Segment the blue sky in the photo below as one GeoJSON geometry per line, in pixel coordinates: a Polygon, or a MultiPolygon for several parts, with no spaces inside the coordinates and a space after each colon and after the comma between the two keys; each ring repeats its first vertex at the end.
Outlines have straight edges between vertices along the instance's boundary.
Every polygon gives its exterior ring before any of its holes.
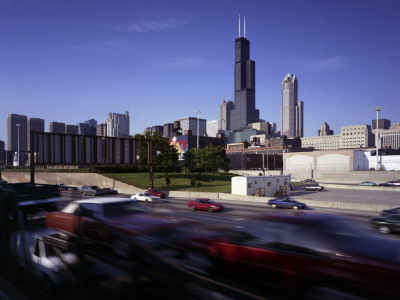
{"type": "Polygon", "coordinates": [[[219,103],[233,97],[234,40],[238,35],[238,14],[246,18],[246,36],[250,41],[250,57],[256,64],[256,106],[260,111],[260,117],[280,126],[281,82],[287,73],[292,73],[298,77],[299,100],[304,100],[305,136],[315,136],[325,120],[338,135],[341,126],[368,124],[377,116],[370,108],[379,105],[383,107],[379,116],[400,123],[400,0],[284,0],[237,1],[233,0],[159,0],[63,0],[0,0],[0,139],[6,140],[7,114],[14,113],[45,119],[47,131],[49,122],[54,121],[75,124],[92,118],[102,123],[109,112],[123,113],[129,111],[131,119],[131,134],[142,133],[146,127],[172,122],[178,118],[190,116],[196,117],[195,110],[201,110],[200,117],[209,120],[219,120],[219,103]]]}

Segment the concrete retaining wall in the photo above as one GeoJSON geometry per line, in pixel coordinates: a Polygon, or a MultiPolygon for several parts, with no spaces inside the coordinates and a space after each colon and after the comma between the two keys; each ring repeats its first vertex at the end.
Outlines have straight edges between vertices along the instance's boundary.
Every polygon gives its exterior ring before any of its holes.
{"type": "MultiPolygon", "coordinates": [[[[39,172],[35,172],[35,183],[40,184],[50,184],[63,183],[69,186],[74,186],[79,188],[83,185],[97,185],[103,188],[108,187],[115,188],[120,193],[130,194],[134,194],[143,191],[143,189],[138,188],[95,173],[73,173],[39,172]]],[[[30,182],[30,172],[3,172],[2,177],[6,180],[11,183],[24,182],[30,182]]]]}

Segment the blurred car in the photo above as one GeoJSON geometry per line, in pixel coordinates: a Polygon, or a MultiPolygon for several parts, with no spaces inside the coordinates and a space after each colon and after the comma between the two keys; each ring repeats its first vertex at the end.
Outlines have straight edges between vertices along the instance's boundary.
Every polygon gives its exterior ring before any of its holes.
{"type": "Polygon", "coordinates": [[[302,187],[303,190],[308,191],[323,191],[324,189],[324,187],[323,186],[315,185],[308,185],[310,186],[306,186],[302,187]]]}
{"type": "Polygon", "coordinates": [[[388,182],[380,183],[379,186],[384,186],[391,187],[395,186],[392,181],[386,181],[388,182]]]}
{"type": "Polygon", "coordinates": [[[225,207],[221,204],[217,203],[210,199],[206,198],[198,198],[188,202],[187,205],[191,210],[205,210],[211,212],[215,212],[222,211],[224,208],[225,207]]]}
{"type": "Polygon", "coordinates": [[[299,182],[304,183],[312,183],[317,184],[317,182],[315,180],[311,179],[306,179],[299,182]]]}
{"type": "Polygon", "coordinates": [[[68,190],[68,186],[63,183],[56,183],[56,185],[60,191],[63,190],[68,190]]]}
{"type": "Polygon", "coordinates": [[[160,197],[151,195],[148,193],[138,193],[136,194],[131,196],[131,200],[132,199],[140,201],[149,202],[153,202],[159,199],[160,199],[160,197]]]}
{"type": "Polygon", "coordinates": [[[93,185],[86,185],[81,187],[80,192],[83,195],[99,196],[99,195],[103,196],[105,194],[103,190],[99,186],[93,185]]]}
{"type": "Polygon", "coordinates": [[[307,205],[301,202],[299,202],[291,198],[287,197],[282,197],[284,198],[278,198],[269,200],[267,204],[269,205],[273,208],[284,208],[299,209],[303,209],[307,207],[307,205]]]}
{"type": "Polygon", "coordinates": [[[365,181],[358,184],[360,186],[375,186],[377,185],[373,182],[369,181],[365,181]]]}
{"type": "Polygon", "coordinates": [[[110,188],[103,188],[103,190],[106,196],[107,195],[117,195],[118,193],[118,191],[114,189],[110,188]]]}
{"type": "Polygon", "coordinates": [[[381,216],[385,216],[393,214],[400,214],[400,207],[395,207],[395,208],[384,210],[381,212],[381,216]]]}
{"type": "Polygon", "coordinates": [[[313,299],[400,299],[399,279],[400,265],[399,257],[400,249],[400,241],[381,237],[368,231],[368,227],[358,224],[352,220],[333,214],[298,211],[282,211],[248,219],[235,226],[236,236],[224,241],[211,241],[205,246],[214,265],[214,272],[221,272],[247,284],[264,290],[267,296],[271,286],[280,288],[296,293],[296,299],[303,299],[298,296],[304,296],[313,299]]]}
{"type": "Polygon", "coordinates": [[[391,233],[391,232],[395,233],[399,233],[400,231],[400,214],[391,214],[381,217],[379,217],[371,218],[371,223],[376,226],[381,233],[391,233]]]}
{"type": "Polygon", "coordinates": [[[159,190],[153,189],[151,189],[150,188],[145,192],[150,195],[155,196],[162,198],[166,198],[168,196],[163,192],[159,190]]]}
{"type": "Polygon", "coordinates": [[[70,202],[61,212],[50,212],[46,214],[46,225],[51,228],[62,232],[71,236],[80,236],[90,241],[111,246],[116,254],[124,257],[128,255],[129,241],[129,237],[137,237],[140,241],[155,244],[158,240],[153,235],[163,237],[169,231],[181,226],[184,227],[189,224],[194,223],[194,220],[154,214],[144,205],[128,198],[120,198],[111,197],[107,198],[96,198],[89,200],[79,200],[70,202]],[[122,239],[116,235],[114,231],[118,232],[122,235],[122,239]]]}

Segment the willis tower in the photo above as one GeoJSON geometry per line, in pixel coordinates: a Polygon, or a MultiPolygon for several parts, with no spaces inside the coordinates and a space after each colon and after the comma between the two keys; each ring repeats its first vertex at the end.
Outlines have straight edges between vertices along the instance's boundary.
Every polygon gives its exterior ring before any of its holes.
{"type": "Polygon", "coordinates": [[[244,128],[251,123],[259,122],[259,110],[255,108],[255,62],[250,59],[250,42],[246,38],[245,19],[244,22],[244,36],[241,38],[240,29],[240,15],[239,17],[239,36],[235,40],[235,54],[234,77],[234,105],[221,105],[221,108],[231,108],[230,111],[226,111],[225,115],[229,115],[229,121],[226,126],[225,130],[235,130],[244,128]]]}

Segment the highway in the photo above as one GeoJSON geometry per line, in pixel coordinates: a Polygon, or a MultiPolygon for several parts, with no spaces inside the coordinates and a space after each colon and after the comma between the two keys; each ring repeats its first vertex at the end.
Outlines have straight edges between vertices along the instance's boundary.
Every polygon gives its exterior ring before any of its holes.
{"type": "MultiPolygon", "coordinates": [[[[187,218],[191,218],[203,224],[218,224],[233,228],[241,222],[256,215],[274,211],[274,209],[270,207],[264,202],[254,202],[223,200],[213,199],[225,206],[224,211],[219,213],[210,213],[206,211],[190,211],[186,205],[189,199],[179,198],[168,198],[161,199],[154,203],[147,204],[149,208],[159,213],[187,218]]],[[[299,201],[315,200],[336,201],[345,201],[359,203],[383,204],[387,205],[400,206],[399,193],[391,191],[372,191],[332,189],[328,189],[322,192],[317,192],[293,191],[291,197],[299,201]]],[[[354,218],[365,225],[366,230],[375,230],[368,223],[369,218],[378,215],[380,212],[372,212],[353,210],[344,210],[312,207],[308,207],[308,211],[326,212],[344,215],[354,218]]],[[[127,270],[122,270],[114,265],[112,260],[108,261],[101,259],[105,254],[95,248],[90,250],[93,259],[100,259],[98,262],[101,267],[119,278],[128,278],[127,270]]],[[[6,280],[0,277],[0,299],[24,299],[17,296],[19,291],[6,280]]],[[[134,295],[146,295],[154,286],[148,287],[148,282],[145,281],[135,284],[138,291],[134,295]]],[[[278,290],[272,290],[266,299],[281,299],[288,298],[286,292],[278,290]]],[[[71,200],[84,199],[89,199],[93,197],[89,196],[82,196],[78,194],[70,195],[64,198],[64,204],[60,208],[71,200]]],[[[73,290],[58,296],[61,299],[69,299],[76,294],[73,290]]],[[[238,283],[225,279],[224,284],[231,284],[238,288],[238,283]]],[[[393,239],[400,239],[400,235],[391,234],[386,236],[393,239]]],[[[130,195],[125,195],[122,194],[111,197],[130,197],[130,195]]],[[[36,296],[25,297],[27,299],[41,299],[36,296]]],[[[132,291],[126,290],[126,294],[128,298],[132,291]]],[[[115,283],[116,287],[120,288],[121,283],[115,283]]],[[[251,293],[258,294],[252,288],[251,293]]],[[[112,289],[112,284],[106,288],[112,289]]],[[[92,296],[97,294],[91,291],[92,296]]],[[[246,290],[246,286],[242,286],[243,289],[246,290]]],[[[79,288],[78,284],[75,288],[79,288]]]]}

